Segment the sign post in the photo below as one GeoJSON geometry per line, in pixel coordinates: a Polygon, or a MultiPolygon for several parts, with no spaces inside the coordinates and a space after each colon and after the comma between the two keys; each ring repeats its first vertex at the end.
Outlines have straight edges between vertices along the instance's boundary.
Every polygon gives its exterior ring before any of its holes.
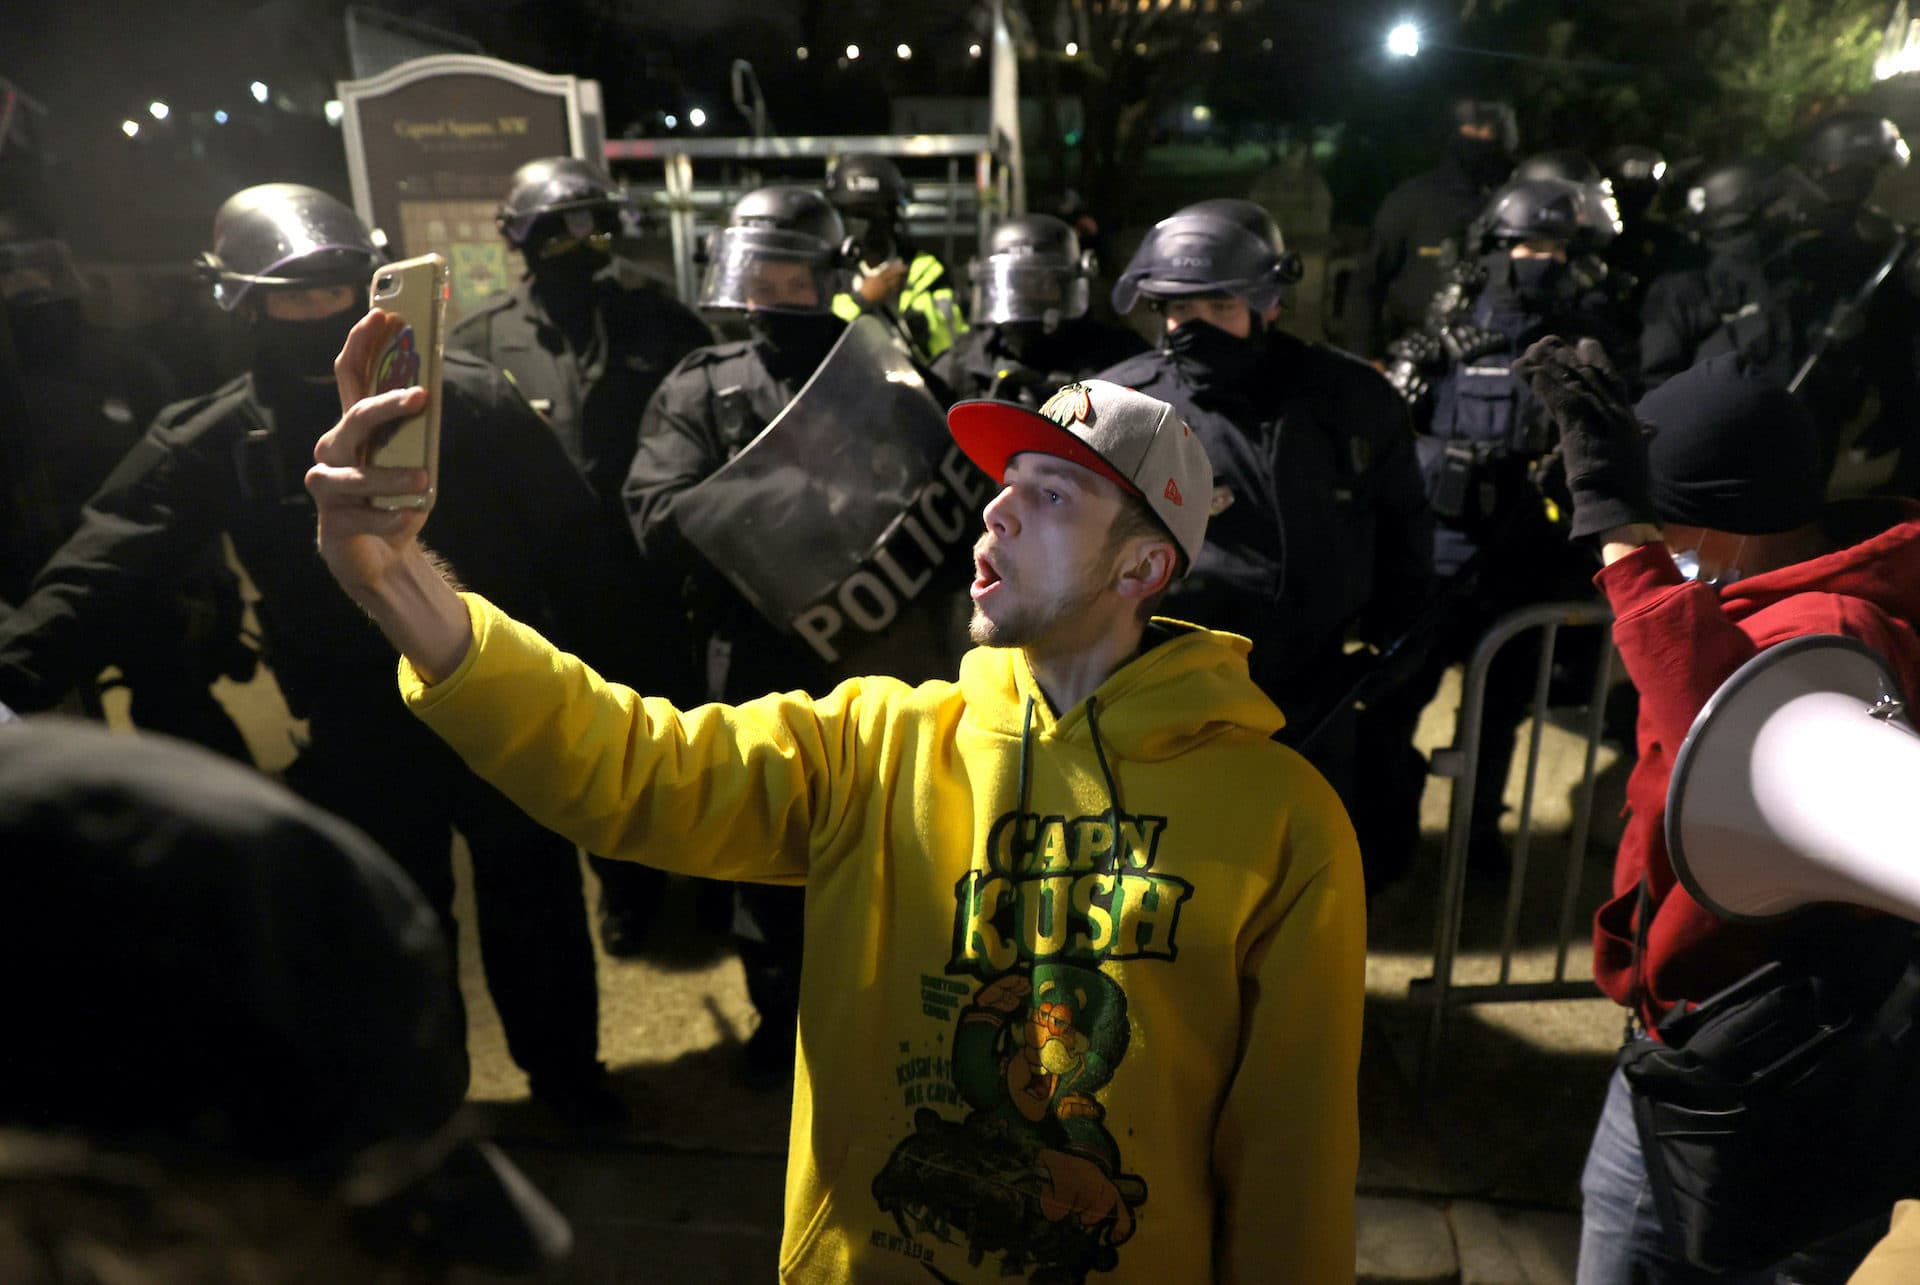
{"type": "Polygon", "coordinates": [[[449,325],[486,298],[508,290],[519,268],[492,220],[516,170],[523,162],[563,154],[602,164],[604,131],[598,82],[565,75],[552,75],[479,55],[451,54],[412,59],[374,77],[337,84],[355,209],[369,225],[383,230],[396,257],[439,251],[453,265],[449,325]]]}

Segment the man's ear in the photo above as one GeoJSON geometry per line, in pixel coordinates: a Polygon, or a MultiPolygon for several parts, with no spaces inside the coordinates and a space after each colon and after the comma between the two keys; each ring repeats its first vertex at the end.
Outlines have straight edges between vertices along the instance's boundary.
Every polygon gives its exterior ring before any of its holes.
{"type": "Polygon", "coordinates": [[[1175,549],[1171,541],[1142,537],[1130,542],[1118,572],[1115,588],[1123,598],[1136,602],[1143,601],[1166,589],[1171,583],[1177,563],[1175,549]]]}

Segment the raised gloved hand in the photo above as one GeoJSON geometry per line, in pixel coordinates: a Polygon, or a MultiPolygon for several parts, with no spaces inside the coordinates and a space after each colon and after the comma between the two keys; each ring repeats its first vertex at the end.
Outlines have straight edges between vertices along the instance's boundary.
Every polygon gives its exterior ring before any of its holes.
{"type": "Polygon", "coordinates": [[[1656,521],[1648,497],[1648,478],[1644,439],[1648,431],[1636,418],[1625,387],[1598,341],[1587,338],[1572,346],[1557,336],[1548,336],[1532,344],[1511,369],[1516,376],[1526,379],[1559,430],[1561,456],[1573,510],[1570,537],[1575,539],[1618,527],[1656,521]]]}

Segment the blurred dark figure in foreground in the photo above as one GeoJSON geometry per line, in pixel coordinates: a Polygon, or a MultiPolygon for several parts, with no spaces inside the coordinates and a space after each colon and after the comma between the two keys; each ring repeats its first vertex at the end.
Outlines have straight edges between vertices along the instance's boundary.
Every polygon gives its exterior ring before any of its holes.
{"type": "Polygon", "coordinates": [[[0,724],[0,994],[9,1031],[0,1049],[0,1278],[15,1285],[325,1285],[345,1281],[434,1282],[462,1263],[513,1274],[537,1272],[566,1254],[572,1237],[565,1221],[495,1147],[466,1134],[460,1113],[466,1081],[465,1033],[434,912],[395,865],[366,836],[261,777],[177,741],[113,735],[85,724],[52,719],[0,724]]]}
{"type": "MultiPolygon", "coordinates": [[[[19,609],[0,621],[0,700],[22,712],[48,709],[106,658],[141,643],[140,594],[178,574],[225,532],[256,589],[270,666],[293,715],[308,720],[308,739],[286,777],[299,793],[372,834],[440,910],[452,940],[453,831],[468,839],[486,972],[515,1061],[528,1072],[534,1096],[563,1118],[585,1124],[616,1118],[620,1109],[598,1060],[597,982],[574,845],[542,829],[473,774],[390,698],[395,653],[367,618],[332,592],[314,544],[315,514],[302,482],[316,441],[340,412],[332,368],[383,254],[370,231],[338,199],[299,184],[267,184],[235,193],[216,215],[213,252],[202,261],[217,302],[242,323],[254,349],[249,373],[215,392],[168,408],[94,494],[75,532],[49,561],[19,609]]],[[[551,434],[496,370],[452,351],[445,361],[441,475],[430,529],[439,554],[605,657],[620,616],[599,579],[605,541],[591,493],[551,434]]]]}
{"type": "Polygon", "coordinates": [[[1161,221],[1143,242],[1114,288],[1114,305],[1122,314],[1142,301],[1163,319],[1160,346],[1105,371],[1101,377],[1170,402],[1205,446],[1215,474],[1207,539],[1189,577],[1170,592],[1165,614],[1242,634],[1255,643],[1248,661],[1253,679],[1288,717],[1279,738],[1300,750],[1341,794],[1356,822],[1364,861],[1372,868],[1379,843],[1376,755],[1363,745],[1349,690],[1372,657],[1347,650],[1350,636],[1383,652],[1419,616],[1432,582],[1433,522],[1421,487],[1406,410],[1385,379],[1365,363],[1323,344],[1303,342],[1275,325],[1300,268],[1270,214],[1250,200],[1198,201],[1161,221]]]}
{"type": "Polygon", "coordinates": [[[1393,339],[1421,323],[1429,301],[1441,286],[1447,269],[1459,258],[1468,224],[1481,212],[1491,191],[1508,177],[1519,142],[1511,106],[1499,101],[1460,99],[1452,105],[1452,129],[1441,164],[1393,189],[1376,214],[1371,238],[1348,284],[1345,306],[1346,345],[1361,356],[1379,359],[1393,339]]]}
{"type": "MultiPolygon", "coordinates": [[[[16,514],[19,530],[0,562],[10,570],[0,600],[23,600],[33,575],[80,523],[82,507],[174,395],[167,371],[149,355],[88,321],[84,287],[66,247],[51,228],[17,212],[0,211],[0,292],[16,362],[20,408],[0,466],[15,476],[32,473],[32,495],[23,492],[12,501],[35,512],[16,514]]],[[[209,688],[221,676],[244,682],[254,674],[257,657],[241,637],[245,603],[217,538],[199,549],[171,584],[134,591],[141,601],[127,606],[145,621],[140,646],[119,648],[111,656],[130,692],[130,716],[139,726],[189,739],[243,762],[251,760],[243,737],[209,688]]]]}
{"type": "MultiPolygon", "coordinates": [[[[632,631],[629,662],[616,676],[684,699],[694,695],[676,585],[640,561],[619,493],[637,444],[644,408],[661,381],[689,351],[713,341],[710,331],[693,313],[650,283],[632,263],[611,253],[626,195],[588,161],[554,156],[521,165],[496,220],[507,243],[523,257],[527,275],[507,294],[489,302],[455,326],[448,342],[501,369],[554,432],[599,499],[611,562],[602,574],[646,610],[647,628],[632,631]]],[[[614,956],[640,953],[666,877],[647,865],[590,858],[601,885],[599,919],[603,946],[614,956]]]]}
{"type": "Polygon", "coordinates": [[[1103,324],[1087,316],[1096,262],[1070,226],[1050,215],[1030,214],[1005,220],[991,232],[987,256],[968,265],[973,293],[973,326],[934,366],[956,399],[990,398],[1011,401],[1036,409],[1062,385],[1089,377],[1148,347],[1131,329],[1103,324]]]}

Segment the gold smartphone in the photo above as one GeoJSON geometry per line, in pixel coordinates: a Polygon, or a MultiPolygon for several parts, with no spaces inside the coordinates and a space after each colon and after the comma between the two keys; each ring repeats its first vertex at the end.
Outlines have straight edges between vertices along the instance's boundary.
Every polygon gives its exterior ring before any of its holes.
{"type": "Polygon", "coordinates": [[[368,376],[371,394],[419,386],[428,388],[428,404],[422,412],[398,422],[371,446],[365,462],[370,466],[426,469],[430,481],[423,494],[373,497],[372,505],[382,508],[427,508],[437,492],[445,315],[449,292],[449,263],[436,252],[379,267],[370,286],[370,304],[402,318],[406,325],[376,353],[368,376]]]}

